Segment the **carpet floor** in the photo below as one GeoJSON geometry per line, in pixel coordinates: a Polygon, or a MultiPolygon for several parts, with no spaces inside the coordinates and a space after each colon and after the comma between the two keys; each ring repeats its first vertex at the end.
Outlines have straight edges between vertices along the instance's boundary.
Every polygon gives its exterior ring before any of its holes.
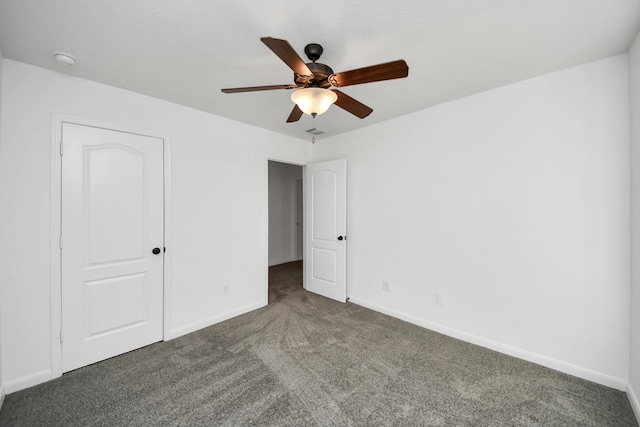
{"type": "Polygon", "coordinates": [[[162,342],[64,374],[61,378],[8,395],[0,412],[0,426],[148,426],[152,425],[175,426],[379,426],[638,426],[625,393],[586,381],[433,332],[350,303],[342,304],[304,291],[301,286],[302,276],[301,263],[296,262],[270,268],[269,306],[168,342],[162,342]]]}

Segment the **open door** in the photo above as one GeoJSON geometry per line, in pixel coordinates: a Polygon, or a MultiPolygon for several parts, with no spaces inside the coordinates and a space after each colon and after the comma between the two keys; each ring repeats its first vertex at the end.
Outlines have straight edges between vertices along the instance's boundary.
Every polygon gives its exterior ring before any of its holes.
{"type": "Polygon", "coordinates": [[[304,169],[304,199],[305,231],[304,254],[304,286],[306,290],[342,302],[346,302],[346,158],[331,161],[309,164],[304,169]]]}

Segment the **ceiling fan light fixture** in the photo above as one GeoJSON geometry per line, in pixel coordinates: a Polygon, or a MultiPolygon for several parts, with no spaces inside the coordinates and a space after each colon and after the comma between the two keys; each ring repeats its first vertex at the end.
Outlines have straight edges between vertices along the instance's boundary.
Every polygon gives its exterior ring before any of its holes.
{"type": "Polygon", "coordinates": [[[310,88],[305,88],[297,90],[291,95],[291,100],[305,113],[313,116],[320,115],[327,111],[332,104],[336,102],[338,96],[332,91],[327,89],[314,87],[310,88]]]}

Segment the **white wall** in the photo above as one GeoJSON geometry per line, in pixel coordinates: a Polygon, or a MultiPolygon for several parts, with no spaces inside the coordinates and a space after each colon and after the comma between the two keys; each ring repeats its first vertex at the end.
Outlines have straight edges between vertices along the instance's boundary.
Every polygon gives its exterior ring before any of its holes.
{"type": "Polygon", "coordinates": [[[269,266],[280,264],[297,260],[296,231],[296,180],[302,178],[302,166],[287,164],[281,162],[269,161],[268,171],[269,187],[268,194],[269,209],[269,266]]]}
{"type": "Polygon", "coordinates": [[[348,292],[349,300],[413,322],[470,341],[620,389],[626,387],[629,365],[629,178],[628,57],[622,55],[499,88],[321,141],[313,161],[343,157],[348,158],[348,292]],[[436,292],[444,293],[445,306],[436,304],[436,292]],[[390,292],[382,291],[382,280],[390,281],[390,292]]]}
{"type": "MultiPolygon", "coordinates": [[[[631,364],[631,387],[638,390],[638,281],[633,282],[633,311],[629,310],[630,254],[628,57],[623,55],[507,86],[322,141],[315,146],[245,125],[140,95],[7,60],[3,62],[0,139],[0,352],[3,383],[10,392],[46,379],[51,369],[49,246],[51,113],[59,113],[118,124],[169,136],[172,149],[173,239],[171,336],[186,333],[266,302],[267,228],[267,157],[300,164],[346,156],[349,164],[348,245],[348,296],[354,301],[437,330],[617,388],[626,386],[631,364]],[[445,306],[435,304],[435,292],[444,292],[445,306]],[[222,296],[222,285],[232,283],[231,295],[222,296]],[[629,314],[635,333],[629,350],[629,314]],[[382,279],[390,281],[391,292],[381,291],[382,279]]],[[[632,71],[638,67],[638,41],[631,55],[632,71]]],[[[638,144],[636,116],[634,123],[634,144],[638,144]]]]}
{"type": "Polygon", "coordinates": [[[630,348],[630,361],[629,386],[627,391],[635,411],[637,417],[640,421],[640,33],[636,38],[629,54],[630,74],[631,140],[631,171],[632,175],[631,184],[631,284],[630,348]]]}
{"type": "MultiPolygon", "coordinates": [[[[2,356],[2,306],[0,303],[0,407],[1,409],[4,400],[5,394],[5,390],[2,371],[3,371],[2,356]]],[[[2,113],[1,109],[2,101],[2,91],[3,69],[3,57],[0,51],[0,138],[2,133],[1,120],[2,113]]],[[[2,279],[0,275],[0,284],[2,283],[2,279]]],[[[0,147],[1,145],[1,139],[0,141],[0,147]]]]}
{"type": "Polygon", "coordinates": [[[308,161],[309,145],[284,136],[148,97],[5,59],[2,89],[2,115],[0,143],[0,295],[3,377],[8,393],[51,377],[50,286],[50,226],[51,132],[52,112],[117,124],[169,137],[171,145],[172,213],[172,247],[167,248],[172,257],[170,336],[178,336],[267,303],[267,158],[275,158],[304,164],[308,161]],[[222,295],[225,282],[231,284],[230,295],[222,295]]]}

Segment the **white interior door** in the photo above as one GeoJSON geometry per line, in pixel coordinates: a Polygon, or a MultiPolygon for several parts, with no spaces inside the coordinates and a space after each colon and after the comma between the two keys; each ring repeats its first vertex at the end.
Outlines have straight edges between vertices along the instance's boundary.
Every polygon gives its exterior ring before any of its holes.
{"type": "Polygon", "coordinates": [[[305,222],[304,284],[306,290],[346,303],[346,158],[330,161],[305,165],[304,180],[305,189],[304,194],[305,204],[304,208],[305,222]]]}
{"type": "Polygon", "coordinates": [[[163,210],[163,140],[156,138],[64,122],[62,132],[62,337],[62,359],[63,373],[161,340],[163,336],[163,210]]]}

